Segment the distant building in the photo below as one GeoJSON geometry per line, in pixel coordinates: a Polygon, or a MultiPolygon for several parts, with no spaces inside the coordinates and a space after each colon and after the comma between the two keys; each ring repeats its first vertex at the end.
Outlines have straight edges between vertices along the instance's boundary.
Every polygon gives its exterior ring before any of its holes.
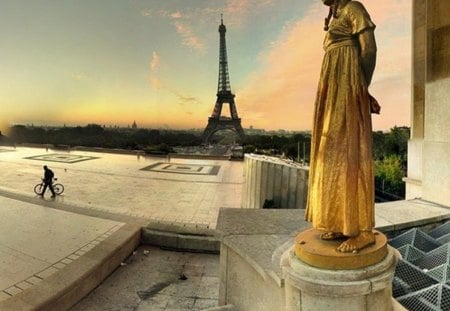
{"type": "Polygon", "coordinates": [[[137,126],[136,121],[133,121],[133,123],[131,127],[133,129],[137,129],[137,126]]]}

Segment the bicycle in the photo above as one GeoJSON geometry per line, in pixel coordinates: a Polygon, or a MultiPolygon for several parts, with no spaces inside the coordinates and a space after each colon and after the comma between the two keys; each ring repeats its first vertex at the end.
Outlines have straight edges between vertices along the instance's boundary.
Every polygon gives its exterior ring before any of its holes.
{"type": "MultiPolygon", "coordinates": [[[[55,183],[54,185],[53,183],[53,188],[56,195],[61,195],[64,191],[64,186],[60,183],[55,183]]],[[[34,192],[39,195],[41,195],[45,184],[44,179],[42,179],[41,183],[37,184],[34,188],[34,192]]],[[[57,181],[57,177],[52,180],[57,181]]]]}

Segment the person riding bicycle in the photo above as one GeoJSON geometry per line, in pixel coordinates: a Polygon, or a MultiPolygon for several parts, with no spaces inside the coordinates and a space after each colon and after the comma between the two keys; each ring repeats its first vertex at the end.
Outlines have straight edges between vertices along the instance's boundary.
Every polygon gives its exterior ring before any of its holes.
{"type": "Polygon", "coordinates": [[[48,186],[52,194],[52,197],[55,197],[55,192],[53,188],[53,182],[54,174],[52,170],[50,169],[45,165],[43,166],[44,170],[44,177],[43,179],[44,183],[44,187],[42,193],[39,195],[43,196],[48,186]]]}

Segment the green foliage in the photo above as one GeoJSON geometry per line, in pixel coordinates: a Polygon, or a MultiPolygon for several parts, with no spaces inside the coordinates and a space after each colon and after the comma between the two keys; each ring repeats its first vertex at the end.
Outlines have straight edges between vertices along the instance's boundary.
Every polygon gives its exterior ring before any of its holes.
{"type": "Polygon", "coordinates": [[[405,175],[404,169],[402,163],[401,155],[391,154],[384,157],[383,159],[375,160],[375,178],[376,188],[384,192],[388,193],[393,194],[400,197],[404,197],[405,192],[404,183],[402,179],[405,175]]]}
{"type": "MultiPolygon", "coordinates": [[[[263,135],[259,134],[246,136],[246,142],[248,146],[256,147],[252,152],[258,154],[275,155],[283,154],[287,157],[295,160],[299,159],[309,162],[310,148],[310,135],[305,133],[300,133],[292,135],[263,135]]],[[[248,153],[245,146],[244,147],[244,153],[248,153]]]]}
{"type": "Polygon", "coordinates": [[[256,151],[256,147],[253,145],[244,145],[243,148],[243,152],[246,153],[254,153],[256,151]]]}
{"type": "Polygon", "coordinates": [[[407,162],[407,144],[410,134],[410,129],[407,127],[393,127],[388,133],[378,132],[373,132],[373,155],[375,162],[375,183],[377,191],[398,197],[404,197],[405,193],[405,186],[402,178],[406,176],[407,162]]]}
{"type": "Polygon", "coordinates": [[[394,127],[388,133],[384,133],[379,131],[373,133],[373,155],[374,159],[382,159],[388,155],[399,155],[402,161],[402,165],[406,163],[407,155],[407,144],[410,134],[410,129],[407,127],[394,127]]]}
{"type": "MultiPolygon", "coordinates": [[[[193,133],[184,131],[163,131],[151,129],[128,129],[106,128],[96,124],[90,124],[84,127],[79,126],[73,127],[48,128],[19,125],[11,127],[11,140],[17,143],[31,143],[61,145],[95,147],[129,149],[139,149],[143,150],[149,146],[158,146],[164,143],[171,147],[176,146],[193,146],[201,144],[201,136],[193,133]]],[[[165,152],[169,149],[163,146],[157,147],[165,152]]]]}
{"type": "Polygon", "coordinates": [[[150,146],[144,148],[144,152],[148,154],[165,154],[172,153],[173,151],[173,149],[168,145],[164,143],[162,143],[162,144],[150,146]]]}

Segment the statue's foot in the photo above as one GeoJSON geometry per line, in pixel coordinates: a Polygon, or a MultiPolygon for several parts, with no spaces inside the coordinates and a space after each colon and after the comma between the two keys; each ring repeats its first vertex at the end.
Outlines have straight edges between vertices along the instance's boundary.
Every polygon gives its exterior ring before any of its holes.
{"type": "Polygon", "coordinates": [[[374,243],[375,243],[375,236],[373,232],[369,231],[362,231],[358,236],[352,237],[351,237],[340,245],[337,249],[338,251],[347,253],[350,252],[357,252],[362,249],[374,243]]]}
{"type": "Polygon", "coordinates": [[[320,238],[323,240],[332,240],[339,239],[344,237],[343,233],[339,232],[326,232],[322,234],[321,234],[320,238]]]}

